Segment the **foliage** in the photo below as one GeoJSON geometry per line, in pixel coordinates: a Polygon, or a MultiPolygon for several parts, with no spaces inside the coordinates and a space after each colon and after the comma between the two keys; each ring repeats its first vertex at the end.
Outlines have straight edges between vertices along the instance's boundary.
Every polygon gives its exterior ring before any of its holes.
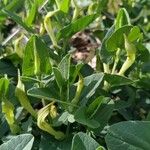
{"type": "Polygon", "coordinates": [[[150,22],[148,22],[150,15],[149,10],[150,2],[145,0],[79,0],[13,0],[1,0],[0,5],[0,106],[0,150],[12,149],[19,150],[28,150],[33,149],[48,150],[52,149],[61,150],[106,150],[104,149],[114,150],[127,149],[148,150],[150,146],[149,136],[150,118],[150,53],[150,22]],[[85,31],[86,29],[92,34],[92,38],[98,43],[95,49],[96,67],[90,66],[90,63],[82,61],[73,62],[74,49],[70,42],[76,33],[85,31]]]}

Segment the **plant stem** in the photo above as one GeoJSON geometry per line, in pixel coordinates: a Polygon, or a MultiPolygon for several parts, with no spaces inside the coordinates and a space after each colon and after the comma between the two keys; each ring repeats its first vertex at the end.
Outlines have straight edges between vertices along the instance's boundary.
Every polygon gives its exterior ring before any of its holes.
{"type": "MultiPolygon", "coordinates": [[[[110,73],[110,71],[109,64],[103,63],[104,73],[110,73]]],[[[106,81],[104,81],[104,90],[108,91],[106,90],[108,90],[110,86],[108,82],[106,81]]]]}
{"type": "MultiPolygon", "coordinates": [[[[39,80],[40,82],[38,83],[38,87],[41,88],[45,87],[44,86],[42,82],[41,81],[41,77],[42,76],[36,76],[37,80],[39,80]]],[[[46,102],[45,102],[44,98],[40,99],[42,100],[42,105],[45,106],[46,106],[46,102]]]]}
{"type": "Polygon", "coordinates": [[[70,128],[70,123],[69,121],[67,126],[66,133],[66,137],[68,137],[70,128]]]}

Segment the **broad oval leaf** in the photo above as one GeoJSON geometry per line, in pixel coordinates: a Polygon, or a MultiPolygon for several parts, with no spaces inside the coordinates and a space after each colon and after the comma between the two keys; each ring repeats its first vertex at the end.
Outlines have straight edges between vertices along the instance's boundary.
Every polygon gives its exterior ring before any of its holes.
{"type": "Polygon", "coordinates": [[[117,17],[115,21],[115,28],[116,30],[120,28],[125,25],[130,25],[131,24],[130,21],[129,15],[126,9],[125,8],[121,8],[118,13],[117,17]]]}
{"type": "Polygon", "coordinates": [[[58,4],[59,9],[65,13],[67,13],[69,9],[70,1],[71,0],[56,0],[57,6],[58,4]]]}
{"type": "Polygon", "coordinates": [[[108,99],[110,98],[104,97],[104,98],[103,102],[104,101],[98,109],[96,113],[94,114],[93,118],[100,124],[99,128],[95,129],[92,130],[96,133],[94,134],[99,134],[107,124],[109,120],[112,115],[114,108],[114,104],[113,100],[108,99]]]}
{"type": "Polygon", "coordinates": [[[91,96],[93,96],[93,95],[98,87],[99,87],[103,80],[104,74],[102,73],[98,73],[94,74],[90,75],[92,76],[88,76],[84,78],[84,82],[82,83],[84,83],[84,87],[81,95],[81,104],[85,105],[91,96]]]}
{"type": "Polygon", "coordinates": [[[59,141],[53,138],[49,135],[42,135],[41,138],[39,149],[40,150],[70,150],[71,148],[72,137],[70,137],[66,139],[62,140],[64,141],[59,141]]]}
{"type": "Polygon", "coordinates": [[[107,32],[102,42],[102,45],[99,49],[100,54],[101,58],[104,63],[110,63],[112,58],[112,54],[106,49],[106,42],[114,32],[115,30],[115,26],[113,25],[107,32]]]}
{"type": "Polygon", "coordinates": [[[93,138],[86,134],[81,132],[78,133],[73,137],[71,150],[94,150],[99,147],[99,145],[93,138]]]}
{"type": "Polygon", "coordinates": [[[12,138],[8,141],[0,146],[0,150],[31,150],[34,140],[34,139],[33,135],[29,134],[21,134],[23,135],[19,135],[12,138]]]}
{"type": "Polygon", "coordinates": [[[150,136],[149,132],[150,126],[150,121],[125,121],[127,122],[122,122],[112,125],[109,129],[106,138],[105,138],[107,146],[109,150],[149,150],[150,148],[150,136]]]}
{"type": "Polygon", "coordinates": [[[118,51],[117,50],[117,48],[123,48],[124,46],[124,39],[123,34],[126,34],[127,35],[130,31],[132,27],[131,25],[126,25],[122,27],[115,31],[107,40],[105,44],[106,44],[106,50],[112,52],[118,51]]]}
{"type": "Polygon", "coordinates": [[[64,78],[63,78],[61,73],[58,68],[54,67],[53,66],[53,70],[57,84],[59,87],[60,88],[64,85],[65,81],[64,83],[64,78]]]}
{"type": "Polygon", "coordinates": [[[38,74],[44,73],[45,74],[50,74],[52,69],[51,70],[51,65],[49,57],[49,53],[48,52],[49,50],[44,42],[38,37],[34,35],[33,35],[28,42],[26,46],[24,55],[22,68],[23,72],[23,75],[30,76],[32,76],[37,73],[38,74]],[[35,71],[36,70],[38,71],[35,71]]]}
{"type": "Polygon", "coordinates": [[[9,80],[6,78],[1,78],[0,81],[0,100],[4,95],[5,97],[8,91],[9,85],[9,80]]]}
{"type": "Polygon", "coordinates": [[[78,109],[75,113],[74,119],[79,123],[80,123],[87,126],[87,127],[92,128],[98,128],[100,125],[96,120],[92,119],[90,119],[90,116],[89,118],[86,112],[87,111],[87,107],[82,107],[78,109]]]}
{"type": "Polygon", "coordinates": [[[140,28],[138,26],[134,26],[131,30],[128,36],[129,41],[132,42],[140,38],[142,38],[142,33],[140,32],[140,28]]]}
{"type": "Polygon", "coordinates": [[[34,97],[47,100],[51,101],[55,101],[59,103],[65,104],[69,106],[72,106],[77,107],[77,106],[72,104],[68,102],[66,102],[60,99],[59,95],[58,91],[59,93],[58,89],[56,89],[52,87],[50,88],[33,88],[28,90],[27,93],[29,95],[33,97],[34,97]]]}
{"type": "Polygon", "coordinates": [[[70,37],[77,32],[79,32],[79,31],[84,29],[98,17],[98,15],[96,14],[91,14],[93,15],[83,16],[83,17],[76,20],[65,27],[59,32],[58,32],[57,36],[58,40],[62,38],[68,38],[70,37]]]}
{"type": "Polygon", "coordinates": [[[1,59],[0,62],[0,74],[7,74],[9,76],[17,76],[17,68],[14,66],[12,62],[4,59],[1,59]]]}
{"type": "Polygon", "coordinates": [[[26,10],[27,14],[27,17],[25,19],[26,24],[29,26],[31,26],[36,16],[38,3],[36,0],[32,1],[34,2],[30,1],[24,1],[27,3],[25,3],[27,6],[26,10]]]}
{"type": "Polygon", "coordinates": [[[110,85],[110,87],[114,87],[119,86],[132,84],[134,82],[132,80],[126,77],[118,75],[112,74],[105,74],[104,78],[110,85]]]}
{"type": "Polygon", "coordinates": [[[28,95],[38,98],[41,98],[53,101],[53,99],[59,99],[58,93],[55,88],[51,88],[53,87],[49,88],[32,88],[28,90],[28,95]]]}
{"type": "Polygon", "coordinates": [[[17,15],[14,13],[10,11],[3,9],[2,11],[13,20],[27,31],[33,33],[34,33],[34,30],[22,21],[22,18],[17,15]]]}
{"type": "Polygon", "coordinates": [[[61,61],[58,66],[58,70],[59,70],[62,76],[65,80],[68,80],[69,79],[70,67],[70,62],[71,58],[70,55],[66,55],[61,61]]]}

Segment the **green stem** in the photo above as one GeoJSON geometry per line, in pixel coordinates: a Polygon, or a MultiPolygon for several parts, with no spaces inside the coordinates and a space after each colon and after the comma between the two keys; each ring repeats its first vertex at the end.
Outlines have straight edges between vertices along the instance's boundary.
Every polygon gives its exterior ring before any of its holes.
{"type": "MultiPolygon", "coordinates": [[[[36,76],[37,80],[41,82],[38,82],[38,86],[39,88],[43,88],[44,87],[44,83],[42,81],[41,74],[40,76],[36,76]]],[[[46,103],[44,98],[40,99],[42,100],[42,105],[45,106],[46,106],[46,103]]]]}
{"type": "MultiPolygon", "coordinates": [[[[110,73],[110,69],[108,64],[104,63],[103,62],[104,73],[110,73]]],[[[106,81],[104,81],[104,85],[103,89],[107,91],[108,91],[108,90],[110,86],[108,82],[106,81]]]]}

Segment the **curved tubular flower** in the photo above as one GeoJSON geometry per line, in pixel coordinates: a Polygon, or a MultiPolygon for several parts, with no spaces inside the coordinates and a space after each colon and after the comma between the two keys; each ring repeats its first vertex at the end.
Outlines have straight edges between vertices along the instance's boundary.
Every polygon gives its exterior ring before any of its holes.
{"type": "MultiPolygon", "coordinates": [[[[83,87],[84,80],[83,79],[82,75],[79,74],[79,79],[77,84],[77,88],[75,96],[71,102],[71,104],[76,105],[78,104],[79,100],[83,87]]],[[[72,106],[70,106],[69,109],[70,112],[72,112],[74,107],[72,106]]]]}
{"type": "Polygon", "coordinates": [[[36,112],[31,105],[29,100],[25,92],[25,88],[23,83],[21,81],[20,77],[20,73],[18,73],[18,83],[15,90],[15,94],[18,99],[20,103],[30,114],[36,118],[37,117],[37,113],[36,112]]]}
{"type": "Polygon", "coordinates": [[[128,70],[133,63],[134,63],[136,55],[136,48],[134,44],[130,42],[125,34],[124,33],[125,45],[125,49],[127,53],[127,58],[123,65],[122,66],[118,74],[121,75],[125,75],[123,74],[127,71],[125,70],[128,70]]]}
{"type": "Polygon", "coordinates": [[[119,55],[121,50],[120,49],[119,47],[117,50],[115,59],[114,64],[112,70],[112,72],[110,73],[114,74],[116,70],[117,65],[119,61],[119,55]]]}
{"type": "Polygon", "coordinates": [[[48,123],[46,118],[50,115],[52,119],[56,117],[57,116],[57,112],[55,107],[54,102],[53,102],[49,104],[44,107],[38,111],[38,115],[37,122],[38,127],[44,131],[45,131],[52,135],[57,139],[60,140],[64,139],[65,136],[63,132],[54,130],[50,124],[48,123]]]}
{"type": "Polygon", "coordinates": [[[57,43],[56,38],[54,34],[53,29],[51,22],[51,17],[54,16],[58,11],[59,13],[59,9],[57,9],[57,10],[49,12],[48,13],[45,17],[44,20],[44,26],[47,32],[51,39],[52,43],[54,47],[58,47],[59,48],[58,44],[57,43]]]}
{"type": "Polygon", "coordinates": [[[74,0],[72,0],[72,3],[74,7],[74,11],[72,20],[74,20],[78,17],[81,10],[81,8],[79,8],[76,1],[74,0]]]}
{"type": "Polygon", "coordinates": [[[16,134],[16,133],[20,132],[20,127],[17,125],[14,114],[14,109],[15,109],[12,103],[5,98],[3,98],[2,105],[2,111],[5,115],[5,117],[12,133],[16,134]]]}

